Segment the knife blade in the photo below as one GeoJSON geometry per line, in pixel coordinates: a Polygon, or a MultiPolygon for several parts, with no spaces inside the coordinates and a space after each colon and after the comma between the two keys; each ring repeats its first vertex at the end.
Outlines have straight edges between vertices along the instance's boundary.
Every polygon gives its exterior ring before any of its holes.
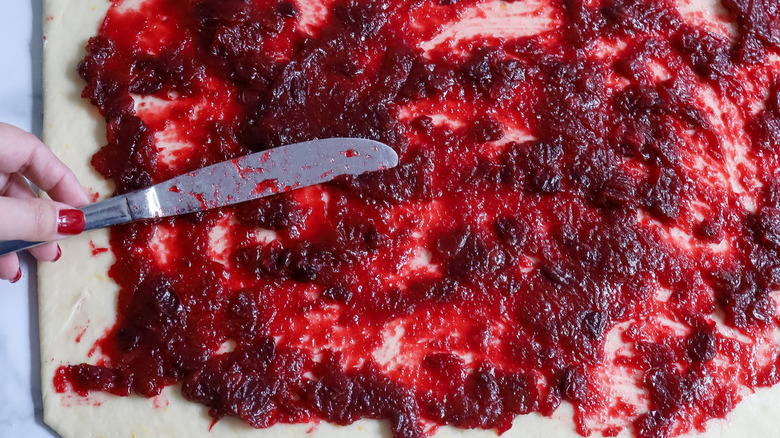
{"type": "MultiPolygon", "coordinates": [[[[230,205],[326,182],[344,175],[355,175],[395,167],[399,160],[393,149],[382,143],[371,140],[352,138],[329,138],[293,144],[255,153],[202,168],[141,190],[110,198],[81,208],[85,215],[86,224],[85,231],[142,220],[167,217],[201,211],[230,205]]],[[[45,243],[16,240],[0,242],[0,256],[45,243]]]]}

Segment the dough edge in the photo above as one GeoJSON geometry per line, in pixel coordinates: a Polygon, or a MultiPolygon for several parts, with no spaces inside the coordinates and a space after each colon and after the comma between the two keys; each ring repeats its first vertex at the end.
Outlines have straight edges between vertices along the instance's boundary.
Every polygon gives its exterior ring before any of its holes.
{"type": "MultiPolygon", "coordinates": [[[[64,256],[58,263],[40,263],[38,269],[42,391],[45,422],[65,438],[100,437],[148,437],[181,436],[217,438],[238,437],[309,437],[320,438],[364,436],[391,436],[385,421],[361,420],[349,426],[339,426],[323,422],[316,424],[276,425],[267,429],[254,429],[237,419],[225,418],[213,425],[205,406],[185,401],[177,387],[168,387],[154,400],[137,396],[119,397],[94,393],[85,400],[75,395],[57,393],[53,384],[54,373],[60,365],[95,361],[89,358],[92,346],[114,323],[118,286],[107,276],[114,259],[110,251],[93,256],[93,247],[108,247],[108,234],[105,229],[60,242],[64,256]]],[[[89,159],[105,142],[105,124],[96,109],[80,96],[84,84],[75,71],[79,61],[84,57],[87,40],[94,34],[111,4],[110,0],[44,0],[43,11],[44,49],[43,72],[44,116],[43,141],[76,173],[85,189],[104,199],[113,191],[112,187],[90,167],[89,159]]],[[[780,385],[750,394],[729,414],[728,420],[710,420],[706,433],[690,435],[711,438],[738,436],[780,437],[780,431],[774,424],[774,417],[780,414],[780,385]]],[[[571,406],[565,403],[549,419],[535,413],[518,417],[513,426],[503,437],[575,438],[571,406]]],[[[463,430],[447,426],[437,429],[436,437],[488,438],[498,436],[494,430],[463,430]]],[[[619,436],[631,436],[625,431],[619,436]]]]}

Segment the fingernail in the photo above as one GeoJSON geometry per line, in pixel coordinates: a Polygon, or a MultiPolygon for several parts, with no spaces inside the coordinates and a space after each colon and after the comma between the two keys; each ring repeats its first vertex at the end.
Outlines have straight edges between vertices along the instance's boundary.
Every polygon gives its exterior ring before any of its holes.
{"type": "Polygon", "coordinates": [[[61,258],[62,254],[61,248],[57,243],[57,253],[55,257],[52,261],[52,262],[56,262],[57,261],[61,258]]]}
{"type": "Polygon", "coordinates": [[[22,272],[20,267],[15,277],[10,280],[9,280],[11,284],[17,283],[21,279],[22,275],[22,272]]]}
{"type": "Polygon", "coordinates": [[[72,209],[66,209],[59,212],[57,232],[62,235],[73,235],[81,233],[84,229],[86,224],[84,214],[80,210],[72,209]]]}

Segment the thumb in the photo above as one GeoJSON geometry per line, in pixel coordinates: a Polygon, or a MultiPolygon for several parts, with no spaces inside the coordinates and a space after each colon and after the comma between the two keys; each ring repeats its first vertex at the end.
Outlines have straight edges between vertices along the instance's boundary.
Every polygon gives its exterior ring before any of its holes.
{"type": "Polygon", "coordinates": [[[52,241],[71,235],[78,234],[84,229],[85,221],[83,213],[65,204],[38,198],[22,199],[18,198],[0,197],[0,240],[52,241]]]}

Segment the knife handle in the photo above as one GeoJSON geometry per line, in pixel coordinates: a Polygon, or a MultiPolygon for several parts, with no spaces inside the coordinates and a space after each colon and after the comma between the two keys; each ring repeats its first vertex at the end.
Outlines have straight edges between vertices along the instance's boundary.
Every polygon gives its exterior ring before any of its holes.
{"type": "MultiPolygon", "coordinates": [[[[85,214],[85,225],[84,232],[96,229],[124,223],[132,221],[130,210],[126,196],[119,196],[85,206],[79,209],[85,214]]],[[[35,242],[20,240],[11,240],[9,241],[0,241],[0,256],[5,255],[27,249],[44,244],[45,242],[35,242]]]]}
{"type": "Polygon", "coordinates": [[[44,242],[32,242],[20,240],[11,240],[9,241],[0,241],[0,256],[2,256],[20,251],[43,244],[44,242]]]}

